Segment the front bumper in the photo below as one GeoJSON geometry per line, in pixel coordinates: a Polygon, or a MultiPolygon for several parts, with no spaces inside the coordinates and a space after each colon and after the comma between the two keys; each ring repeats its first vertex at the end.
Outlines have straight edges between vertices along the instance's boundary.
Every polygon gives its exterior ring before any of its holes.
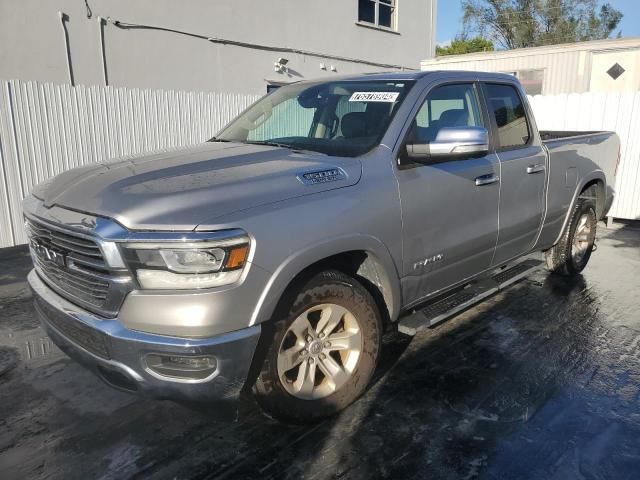
{"type": "Polygon", "coordinates": [[[56,294],[41,279],[33,269],[27,277],[34,294],[36,310],[44,327],[51,338],[66,354],[92,371],[109,384],[117,388],[161,398],[204,401],[237,399],[247,378],[261,329],[259,325],[209,338],[188,339],[143,333],[125,328],[118,319],[103,319],[83,310],[56,294]],[[146,364],[145,358],[148,353],[180,356],[199,355],[214,355],[216,362],[216,371],[203,380],[179,379],[159,375],[146,364]]]}

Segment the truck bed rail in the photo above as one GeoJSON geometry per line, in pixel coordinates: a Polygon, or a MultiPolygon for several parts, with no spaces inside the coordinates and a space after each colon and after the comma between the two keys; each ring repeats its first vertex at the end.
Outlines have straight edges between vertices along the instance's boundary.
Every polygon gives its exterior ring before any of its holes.
{"type": "Polygon", "coordinates": [[[542,141],[546,141],[576,137],[588,135],[610,133],[606,131],[561,131],[541,130],[539,131],[542,141]]]}

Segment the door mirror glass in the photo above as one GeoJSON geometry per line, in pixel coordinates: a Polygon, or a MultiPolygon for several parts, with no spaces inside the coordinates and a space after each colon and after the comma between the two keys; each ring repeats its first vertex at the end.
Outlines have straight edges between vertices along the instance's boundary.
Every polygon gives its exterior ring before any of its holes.
{"type": "Polygon", "coordinates": [[[408,157],[415,161],[426,160],[438,161],[447,158],[460,156],[469,157],[487,154],[489,145],[488,131],[482,127],[472,127],[443,127],[438,130],[434,140],[428,143],[406,143],[406,152],[408,157]]]}

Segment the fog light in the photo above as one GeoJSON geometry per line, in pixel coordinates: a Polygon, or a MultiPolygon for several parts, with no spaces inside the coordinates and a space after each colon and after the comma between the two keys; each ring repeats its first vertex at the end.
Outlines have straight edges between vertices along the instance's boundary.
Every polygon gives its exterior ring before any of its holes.
{"type": "Polygon", "coordinates": [[[178,379],[191,380],[201,380],[206,378],[213,374],[217,368],[217,362],[215,356],[186,356],[159,354],[146,354],[146,363],[148,368],[160,376],[178,379]]]}

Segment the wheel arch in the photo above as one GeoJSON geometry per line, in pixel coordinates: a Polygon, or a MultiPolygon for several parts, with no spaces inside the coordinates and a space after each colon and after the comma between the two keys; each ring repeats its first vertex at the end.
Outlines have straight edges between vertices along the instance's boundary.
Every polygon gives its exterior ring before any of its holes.
{"type": "Polygon", "coordinates": [[[590,180],[585,183],[580,190],[579,199],[591,199],[595,201],[597,219],[601,220],[603,215],[605,206],[605,183],[603,178],[598,177],[590,180]],[[589,192],[591,189],[592,193],[589,192]]]}
{"type": "Polygon", "coordinates": [[[286,259],[272,275],[262,292],[251,319],[251,325],[271,320],[288,301],[287,295],[294,285],[323,270],[334,269],[356,277],[374,297],[384,319],[393,321],[397,319],[400,311],[401,299],[400,280],[393,258],[384,244],[376,238],[368,235],[356,235],[318,243],[297,252],[286,259]]]}
{"type": "Polygon", "coordinates": [[[603,170],[595,170],[583,177],[576,187],[572,200],[565,215],[564,221],[556,239],[553,243],[554,246],[559,242],[567,227],[572,212],[580,198],[587,189],[595,186],[597,189],[596,212],[598,220],[601,220],[601,215],[604,211],[605,207],[606,178],[603,170]],[[598,202],[601,194],[602,201],[598,202]]]}

